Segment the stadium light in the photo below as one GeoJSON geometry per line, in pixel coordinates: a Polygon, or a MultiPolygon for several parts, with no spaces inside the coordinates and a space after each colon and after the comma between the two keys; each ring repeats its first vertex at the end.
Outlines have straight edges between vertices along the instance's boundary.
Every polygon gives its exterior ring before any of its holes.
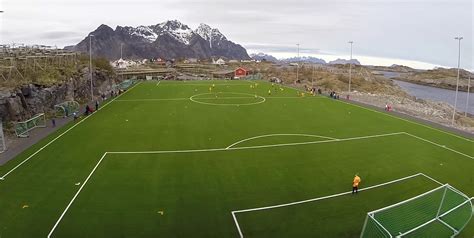
{"type": "Polygon", "coordinates": [[[471,80],[471,75],[469,75],[468,84],[467,92],[466,107],[465,112],[465,116],[467,116],[469,105],[468,107],[469,103],[469,96],[470,92],[471,80]]]}
{"type": "Polygon", "coordinates": [[[456,89],[454,106],[452,120],[452,125],[454,125],[455,120],[455,116],[457,104],[458,94],[459,85],[460,69],[460,65],[461,55],[460,57],[461,51],[461,40],[464,38],[460,36],[453,38],[458,41],[458,61],[457,76],[456,89]]]}
{"type": "Polygon", "coordinates": [[[299,70],[300,54],[300,45],[299,43],[295,45],[297,45],[297,69],[296,82],[298,82],[299,78],[299,70]]]}
{"type": "Polygon", "coordinates": [[[89,45],[90,61],[89,67],[90,81],[91,98],[91,102],[95,101],[94,100],[93,95],[93,83],[92,66],[92,37],[94,37],[94,35],[90,34],[89,37],[89,45]]]}
{"type": "Polygon", "coordinates": [[[123,59],[123,43],[121,43],[120,46],[121,47],[120,50],[120,57],[121,55],[120,59],[123,59]]]}
{"type": "Polygon", "coordinates": [[[348,91],[350,94],[351,90],[351,86],[352,72],[352,60],[353,48],[353,44],[354,42],[352,41],[347,42],[350,44],[350,63],[349,80],[349,84],[348,91]]]}

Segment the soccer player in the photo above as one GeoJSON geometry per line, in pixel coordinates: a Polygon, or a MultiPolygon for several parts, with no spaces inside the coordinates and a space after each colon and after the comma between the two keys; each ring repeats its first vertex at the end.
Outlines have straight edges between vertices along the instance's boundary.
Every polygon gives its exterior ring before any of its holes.
{"type": "Polygon", "coordinates": [[[357,194],[358,192],[359,183],[361,182],[361,178],[357,175],[359,174],[356,174],[353,180],[353,185],[352,194],[357,194]]]}
{"type": "Polygon", "coordinates": [[[271,95],[271,89],[268,90],[268,95],[271,95]]]}
{"type": "Polygon", "coordinates": [[[209,91],[211,94],[212,90],[212,87],[209,87],[209,91]]]}

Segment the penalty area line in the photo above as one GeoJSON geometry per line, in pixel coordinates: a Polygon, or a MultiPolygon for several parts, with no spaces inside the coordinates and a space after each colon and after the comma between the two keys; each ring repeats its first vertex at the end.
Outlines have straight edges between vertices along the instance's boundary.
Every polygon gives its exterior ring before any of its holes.
{"type": "MultiPolygon", "coordinates": [[[[326,196],[315,198],[299,201],[288,203],[270,206],[239,210],[231,211],[232,216],[236,227],[238,231],[240,238],[244,238],[243,232],[238,222],[236,215],[238,213],[243,213],[257,211],[266,210],[284,207],[302,204],[312,202],[324,200],[352,194],[352,190],[347,192],[345,192],[326,196]]],[[[428,176],[422,173],[418,173],[413,175],[408,176],[398,179],[379,184],[360,189],[358,191],[364,191],[380,187],[385,186],[421,176],[429,178],[428,176]]],[[[438,183],[435,179],[434,181],[438,183]]]]}
{"type": "Polygon", "coordinates": [[[264,135],[256,136],[244,139],[236,142],[225,148],[228,149],[229,149],[235,146],[244,142],[256,139],[268,137],[285,136],[296,136],[309,137],[313,137],[327,139],[331,141],[335,140],[339,140],[336,138],[318,135],[306,134],[266,134],[268,135],[264,135]]]}
{"type": "Polygon", "coordinates": [[[98,162],[87,177],[71,200],[62,213],[49,233],[47,237],[48,238],[50,238],[53,233],[73,203],[80,193],[91,177],[108,153],[109,152],[105,152],[102,156],[98,162]]]}
{"type": "Polygon", "coordinates": [[[403,135],[405,132],[395,132],[397,133],[377,134],[379,135],[364,136],[347,138],[326,140],[319,141],[301,142],[290,143],[276,144],[263,145],[240,147],[221,148],[199,149],[174,150],[150,151],[122,151],[108,152],[108,154],[159,154],[180,153],[184,153],[207,152],[225,151],[240,150],[244,150],[266,148],[281,147],[302,145],[317,144],[328,143],[349,141],[375,138],[386,137],[390,136],[403,135]]]}
{"type": "Polygon", "coordinates": [[[403,133],[406,135],[417,139],[431,144],[436,146],[453,152],[471,159],[474,159],[474,157],[463,153],[459,151],[452,149],[444,145],[441,145],[432,141],[429,140],[412,134],[405,132],[403,133]]]}

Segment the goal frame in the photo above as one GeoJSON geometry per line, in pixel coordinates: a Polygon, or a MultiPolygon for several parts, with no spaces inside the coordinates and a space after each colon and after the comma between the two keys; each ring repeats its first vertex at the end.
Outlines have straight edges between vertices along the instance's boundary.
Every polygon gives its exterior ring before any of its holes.
{"type": "Polygon", "coordinates": [[[62,103],[58,104],[57,103],[54,107],[55,111],[55,116],[58,117],[68,117],[74,113],[75,112],[77,113],[80,109],[80,105],[77,101],[71,100],[73,101],[66,101],[62,103]],[[68,112],[67,116],[66,113],[66,103],[67,105],[71,104],[75,106],[76,106],[77,109],[73,111],[68,112]],[[63,114],[64,115],[59,115],[59,110],[61,110],[63,114]]]}
{"type": "Polygon", "coordinates": [[[473,203],[474,197],[470,198],[466,195],[455,188],[448,184],[445,184],[441,186],[411,198],[367,213],[367,214],[361,234],[359,238],[363,238],[367,225],[368,219],[372,219],[384,232],[388,237],[393,238],[391,237],[399,238],[403,237],[434,222],[438,221],[448,228],[453,231],[452,237],[457,235],[465,228],[472,218],[474,211],[473,203]],[[406,203],[410,202],[434,192],[439,190],[444,190],[436,216],[420,225],[413,228],[397,235],[393,236],[389,230],[380,222],[374,216],[376,213],[391,209],[406,203]],[[471,215],[461,228],[457,230],[447,223],[440,219],[440,218],[449,214],[455,210],[467,204],[465,203],[469,203],[471,208],[471,215]],[[463,202],[448,210],[440,214],[443,203],[448,189],[456,193],[466,199],[463,202]]]}
{"type": "Polygon", "coordinates": [[[26,121],[18,122],[15,125],[15,132],[17,136],[17,137],[22,138],[28,137],[29,136],[29,132],[36,128],[42,128],[46,127],[46,117],[44,113],[39,113],[27,120],[26,121]],[[42,118],[42,124],[36,123],[34,123],[32,127],[28,128],[28,123],[37,119],[39,118],[42,118]],[[27,129],[23,131],[19,131],[18,128],[19,125],[25,125],[23,126],[27,129]]]}

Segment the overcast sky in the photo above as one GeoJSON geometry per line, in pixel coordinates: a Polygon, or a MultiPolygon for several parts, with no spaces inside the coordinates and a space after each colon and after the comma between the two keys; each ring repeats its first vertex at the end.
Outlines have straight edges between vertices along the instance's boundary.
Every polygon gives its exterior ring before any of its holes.
{"type": "Polygon", "coordinates": [[[301,55],[311,55],[329,59],[348,56],[350,48],[348,40],[354,41],[354,57],[367,64],[389,65],[393,63],[401,63],[423,68],[436,65],[456,67],[458,46],[453,36],[462,35],[462,67],[474,70],[473,57],[473,16],[474,8],[472,0],[302,0],[298,1],[284,0],[241,0],[237,1],[221,0],[22,0],[0,0],[0,7],[4,12],[0,17],[0,43],[19,43],[56,45],[60,47],[77,43],[101,24],[106,24],[114,28],[118,25],[127,26],[150,25],[173,19],[177,19],[193,28],[202,22],[217,28],[231,40],[246,47],[250,53],[261,52],[273,54],[279,57],[296,56],[296,44],[301,43],[301,55]]]}

